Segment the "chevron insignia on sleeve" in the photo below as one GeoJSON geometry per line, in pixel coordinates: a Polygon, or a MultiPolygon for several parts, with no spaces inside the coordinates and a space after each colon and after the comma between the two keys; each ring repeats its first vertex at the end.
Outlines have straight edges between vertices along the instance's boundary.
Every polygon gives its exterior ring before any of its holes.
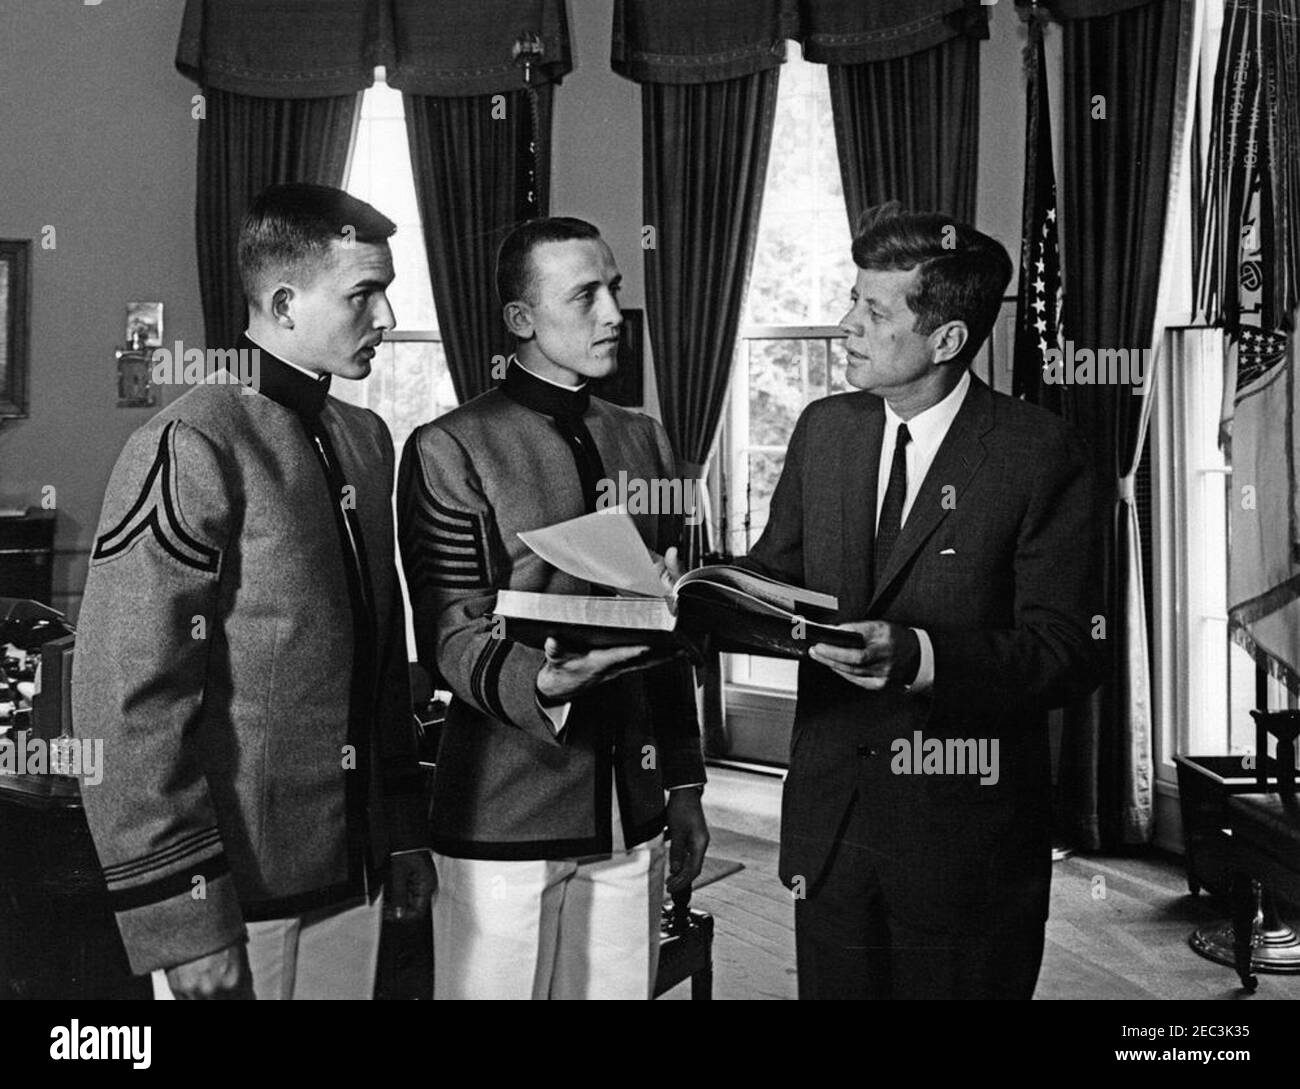
{"type": "Polygon", "coordinates": [[[404,523],[403,548],[408,564],[408,572],[417,588],[472,589],[485,588],[490,585],[488,572],[487,535],[483,516],[455,510],[439,500],[428,487],[417,467],[415,474],[418,492],[411,500],[404,523]]]}
{"type": "Polygon", "coordinates": [[[165,427],[159,441],[157,453],[134,504],[117,526],[101,535],[95,544],[91,560],[110,560],[129,551],[136,539],[147,532],[151,533],[161,548],[182,564],[205,573],[216,573],[221,553],[195,539],[181,524],[173,497],[174,477],[172,438],[177,424],[174,420],[165,427]]]}
{"type": "Polygon", "coordinates": [[[511,644],[511,640],[494,638],[487,641],[476,662],[471,675],[471,687],[473,695],[480,705],[500,721],[508,721],[505,710],[500,698],[499,687],[500,673],[511,644]]]}
{"type": "Polygon", "coordinates": [[[124,862],[102,868],[112,909],[119,912],[158,903],[191,891],[195,875],[210,880],[229,871],[217,827],[210,827],[183,836],[156,850],[124,862]]]}

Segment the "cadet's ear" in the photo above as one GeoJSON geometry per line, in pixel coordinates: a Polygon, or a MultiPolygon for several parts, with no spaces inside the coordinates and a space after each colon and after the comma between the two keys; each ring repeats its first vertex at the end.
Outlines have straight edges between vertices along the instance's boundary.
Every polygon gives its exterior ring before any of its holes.
{"type": "Polygon", "coordinates": [[[534,328],[530,305],[520,299],[506,304],[503,310],[503,318],[508,331],[520,340],[528,340],[534,336],[534,328]]]}
{"type": "Polygon", "coordinates": [[[275,323],[283,328],[290,329],[294,327],[293,307],[294,297],[294,292],[292,287],[286,284],[278,284],[271,295],[269,311],[272,319],[275,323]]]}

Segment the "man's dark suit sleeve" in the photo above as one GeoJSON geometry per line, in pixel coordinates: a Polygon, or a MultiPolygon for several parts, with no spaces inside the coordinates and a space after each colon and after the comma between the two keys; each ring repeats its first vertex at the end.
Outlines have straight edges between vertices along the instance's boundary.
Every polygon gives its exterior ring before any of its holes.
{"type": "Polygon", "coordinates": [[[787,448],[784,464],[770,503],[767,523],[759,540],[737,564],[773,578],[795,585],[804,585],[803,538],[803,510],[802,477],[809,411],[805,410],[799,417],[787,448]]]}
{"type": "Polygon", "coordinates": [[[960,718],[973,713],[994,714],[1028,702],[1044,709],[1059,706],[1087,694],[1097,685],[1105,660],[1106,641],[1093,635],[1100,616],[1100,545],[1103,516],[1092,463],[1082,442],[1063,428],[1056,435],[1054,456],[1044,456],[1019,531],[1014,554],[1014,620],[1011,629],[979,630],[942,629],[929,631],[935,655],[934,714],[960,718]]]}

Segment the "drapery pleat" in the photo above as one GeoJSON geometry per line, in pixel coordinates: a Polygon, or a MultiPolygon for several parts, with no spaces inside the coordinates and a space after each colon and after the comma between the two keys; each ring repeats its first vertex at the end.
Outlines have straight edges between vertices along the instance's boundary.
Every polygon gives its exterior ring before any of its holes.
{"type": "Polygon", "coordinates": [[[200,287],[208,346],[232,346],[246,324],[246,306],[237,269],[237,242],[240,223],[253,197],[270,184],[299,181],[341,186],[360,108],[359,93],[319,98],[261,98],[210,88],[204,91],[206,116],[199,127],[197,160],[196,231],[200,287]]]}
{"type": "Polygon", "coordinates": [[[974,222],[976,212],[979,88],[979,39],[962,34],[924,51],[893,59],[850,65],[829,65],[828,72],[838,156],[849,221],[855,228],[864,209],[891,199],[900,200],[908,209],[945,211],[961,221],[974,222]]]}
{"type": "Polygon", "coordinates": [[[409,145],[435,303],[447,361],[458,401],[463,403],[493,386],[493,357],[505,357],[513,348],[494,289],[495,254],[510,227],[531,215],[547,214],[552,85],[537,89],[540,161],[535,206],[530,208],[522,179],[526,177],[532,119],[528,95],[522,88],[503,96],[440,97],[403,95],[409,145]]]}
{"type": "MultiPolygon", "coordinates": [[[[1064,110],[1063,233],[1065,260],[1064,332],[1076,348],[1150,350],[1153,340],[1166,232],[1170,174],[1180,113],[1186,106],[1190,6],[1175,0],[1156,0],[1144,6],[1064,23],[1064,110]]],[[[1144,402],[1150,394],[1150,381],[1139,396],[1126,384],[1072,384],[1061,388],[1061,411],[1091,444],[1112,513],[1105,549],[1103,629],[1111,653],[1109,677],[1090,699],[1066,709],[1059,777],[1062,833],[1084,848],[1150,841],[1153,829],[1153,784],[1151,686],[1136,484],[1144,437],[1144,402]]]]}
{"type": "Polygon", "coordinates": [[[745,76],[708,84],[648,84],[642,85],[644,202],[645,223],[654,230],[653,244],[645,250],[646,299],[656,381],[664,424],[677,455],[690,471],[699,472],[714,441],[729,381],[738,327],[756,237],[774,119],[779,70],[765,69],[745,76]]]}

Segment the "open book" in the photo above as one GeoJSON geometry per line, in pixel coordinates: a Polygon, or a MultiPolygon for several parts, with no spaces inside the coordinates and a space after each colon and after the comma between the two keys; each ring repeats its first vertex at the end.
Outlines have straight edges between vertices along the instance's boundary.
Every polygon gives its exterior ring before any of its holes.
{"type": "Polygon", "coordinates": [[[860,648],[862,640],[858,633],[831,627],[838,605],[835,597],[789,585],[731,565],[704,566],[682,576],[670,592],[626,509],[614,507],[518,536],[547,563],[576,577],[613,591],[615,596],[586,596],[499,590],[494,613],[505,620],[507,638],[540,648],[550,634],[570,643],[594,647],[643,645],[660,648],[684,645],[699,654],[708,639],[713,649],[791,658],[802,657],[817,642],[860,648]]]}

